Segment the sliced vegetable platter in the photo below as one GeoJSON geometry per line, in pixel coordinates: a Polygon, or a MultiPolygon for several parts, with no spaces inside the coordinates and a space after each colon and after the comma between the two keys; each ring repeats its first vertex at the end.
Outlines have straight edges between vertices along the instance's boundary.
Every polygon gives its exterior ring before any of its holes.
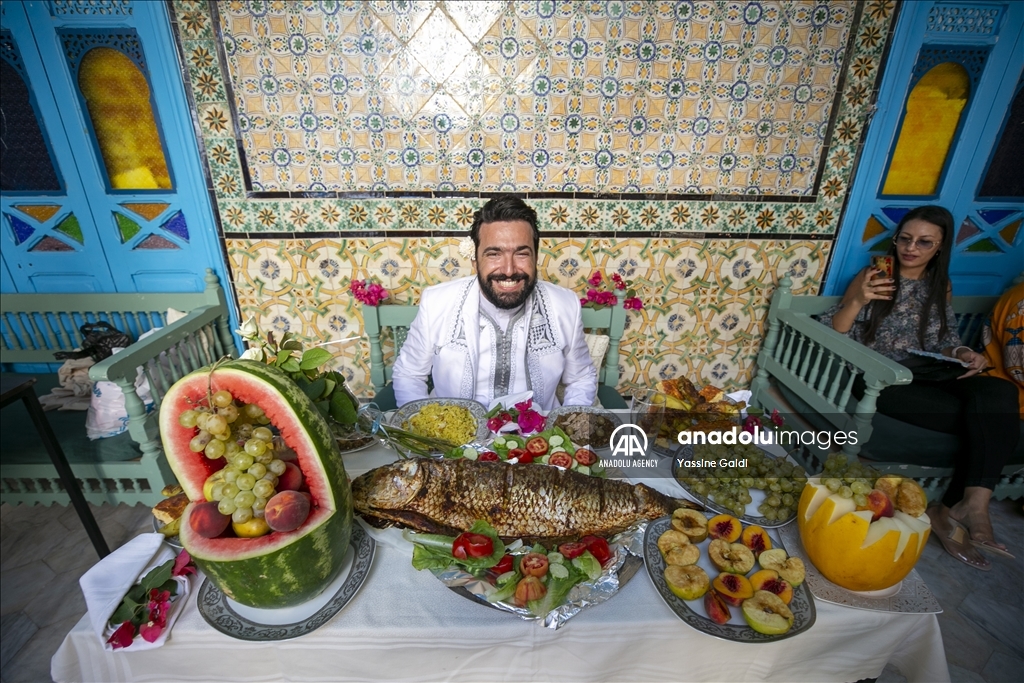
{"type": "Polygon", "coordinates": [[[556,426],[535,434],[526,436],[511,434],[498,434],[484,446],[469,445],[453,449],[445,453],[445,457],[489,461],[502,461],[514,464],[545,464],[573,470],[587,475],[601,476],[605,473],[594,450],[583,447],[577,447],[563,430],[556,426]]]}

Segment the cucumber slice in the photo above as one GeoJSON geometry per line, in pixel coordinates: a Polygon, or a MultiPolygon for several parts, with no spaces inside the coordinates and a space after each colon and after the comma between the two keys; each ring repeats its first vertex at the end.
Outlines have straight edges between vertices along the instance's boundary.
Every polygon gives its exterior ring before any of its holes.
{"type": "Polygon", "coordinates": [[[562,437],[555,434],[550,437],[548,441],[551,447],[560,446],[565,442],[562,437]]]}
{"type": "Polygon", "coordinates": [[[493,440],[492,445],[498,448],[503,448],[506,443],[505,437],[498,436],[493,440]]]}
{"type": "Polygon", "coordinates": [[[477,450],[471,447],[467,447],[463,449],[463,457],[467,459],[473,460],[477,460],[479,454],[477,450]]]}
{"type": "Polygon", "coordinates": [[[579,465],[575,470],[580,473],[589,476],[591,472],[590,467],[583,465],[579,465]]]}
{"type": "Polygon", "coordinates": [[[549,453],[554,454],[552,453],[563,452],[567,452],[565,448],[561,446],[555,446],[550,449],[549,453]]]}

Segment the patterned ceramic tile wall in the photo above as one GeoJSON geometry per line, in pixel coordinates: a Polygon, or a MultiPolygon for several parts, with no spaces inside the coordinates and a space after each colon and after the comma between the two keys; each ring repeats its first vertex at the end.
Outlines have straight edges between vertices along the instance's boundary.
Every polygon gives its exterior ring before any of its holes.
{"type": "MultiPolygon", "coordinates": [[[[585,280],[595,270],[619,273],[635,283],[646,305],[642,311],[630,311],[620,361],[622,390],[679,374],[730,387],[745,386],[752,377],[754,360],[762,336],[764,315],[778,274],[789,274],[798,293],[816,292],[831,243],[806,240],[597,239],[561,237],[542,240],[539,270],[541,277],[578,291],[585,291],[585,280]]],[[[391,303],[415,303],[423,286],[472,274],[472,265],[459,256],[459,238],[441,238],[228,240],[227,247],[243,317],[256,316],[264,329],[292,332],[319,343],[335,353],[354,390],[368,396],[368,344],[362,336],[362,313],[346,289],[351,279],[375,278],[391,291],[391,303]]]]}
{"type": "MultiPolygon", "coordinates": [[[[359,333],[362,324],[345,291],[352,274],[379,278],[400,301],[415,297],[423,285],[468,273],[455,248],[482,200],[472,196],[317,193],[267,193],[268,188],[298,189],[324,181],[331,166],[316,159],[364,139],[371,155],[357,182],[383,172],[391,187],[433,191],[461,181],[482,189],[484,181],[456,151],[476,144],[487,162],[534,192],[560,192],[570,166],[603,189],[638,190],[646,194],[592,196],[578,193],[527,199],[538,211],[545,228],[566,236],[545,240],[541,273],[568,286],[596,267],[635,269],[632,277],[648,281],[648,309],[632,315],[623,354],[623,387],[675,369],[734,386],[749,380],[768,299],[779,273],[800,273],[803,292],[817,293],[847,192],[896,9],[893,0],[852,3],[755,2],[459,3],[294,2],[174,0],[175,18],[216,203],[242,312],[282,321],[311,339],[336,339],[359,333]],[[471,48],[457,65],[424,65],[423,46],[413,39],[429,20],[434,31],[471,48]],[[543,126],[570,113],[571,90],[598,132],[580,131],[575,148],[543,126]],[[386,129],[416,111],[465,113],[438,128],[415,125],[386,136],[386,129]],[[677,113],[653,82],[672,80],[673,59],[685,65],[677,113]],[[663,144],[673,155],[672,166],[700,171],[692,182],[657,167],[663,144]],[[269,145],[305,153],[304,161],[275,166],[269,145]],[[348,108],[303,126],[301,113],[344,102],[348,108]],[[278,95],[270,96],[246,75],[273,71],[278,95]],[[596,153],[615,142],[625,151],[602,170],[596,153]],[[419,157],[409,166],[384,152],[414,147],[419,157]],[[373,133],[368,115],[356,122],[353,112],[374,112],[381,110],[383,130],[373,133]],[[382,35],[370,60],[354,39],[382,35]],[[248,107],[267,107],[258,140],[248,107]],[[517,116],[520,128],[508,134],[500,128],[506,113],[517,116]],[[551,81],[549,94],[541,98],[532,89],[543,75],[551,81]],[[700,53],[716,40],[724,48],[719,60],[700,53]],[[608,76],[620,87],[609,98],[598,90],[608,76]],[[748,95],[737,103],[731,88],[743,77],[748,95]],[[578,37],[588,46],[582,61],[570,56],[578,37]],[[770,134],[758,137],[756,121],[771,117],[770,134]],[[639,57],[648,38],[656,49],[649,63],[639,57]],[[786,153],[796,160],[785,179],[779,169],[786,153]],[[634,115],[644,117],[642,135],[630,133],[634,115]],[[799,85],[811,86],[811,99],[798,101],[799,85]],[[532,158],[538,148],[547,152],[546,166],[532,158]],[[214,28],[218,16],[226,39],[220,43],[214,28]],[[709,102],[708,131],[698,120],[709,102]],[[470,131],[456,141],[452,133],[459,125],[470,131]],[[332,89],[327,73],[345,75],[332,89]]],[[[364,342],[353,340],[333,347],[358,387],[367,384],[364,342]]]]}

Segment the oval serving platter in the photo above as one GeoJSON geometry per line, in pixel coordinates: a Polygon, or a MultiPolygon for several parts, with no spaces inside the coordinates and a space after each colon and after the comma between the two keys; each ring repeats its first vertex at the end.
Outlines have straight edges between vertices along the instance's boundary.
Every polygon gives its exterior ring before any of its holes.
{"type": "MultiPolygon", "coordinates": [[[[679,463],[687,459],[693,458],[693,446],[685,445],[677,448],[672,454],[672,461],[671,466],[673,479],[695,500],[701,503],[708,509],[720,514],[734,515],[734,512],[719,505],[708,497],[703,496],[695,491],[685,482],[680,479],[681,468],[679,463]]],[[[737,518],[745,525],[756,525],[768,529],[778,528],[787,525],[796,518],[796,510],[785,521],[769,520],[757,513],[757,507],[767,495],[758,489],[749,488],[753,500],[745,506],[747,513],[737,518]]],[[[774,458],[776,457],[761,449],[767,457],[774,458]]],[[[795,498],[799,501],[799,494],[794,493],[795,498]]]]}
{"type": "Polygon", "coordinates": [[[244,607],[227,598],[209,579],[205,579],[199,591],[197,600],[199,611],[208,624],[216,630],[239,640],[254,641],[279,641],[303,636],[317,629],[332,619],[356,594],[368,575],[374,553],[375,543],[359,524],[354,522],[348,554],[351,558],[351,565],[324,593],[335,590],[326,603],[316,609],[317,602],[322,602],[321,596],[304,605],[278,610],[264,610],[244,607]]]}
{"type": "MultiPolygon", "coordinates": [[[[703,607],[703,598],[687,602],[671,592],[664,578],[665,562],[657,546],[657,541],[661,534],[671,528],[671,516],[666,516],[650,523],[647,528],[643,545],[645,561],[649,576],[659,594],[673,612],[687,625],[706,634],[726,640],[742,643],[765,643],[791,638],[809,629],[816,621],[816,612],[812,595],[805,581],[793,589],[793,598],[788,606],[794,615],[794,624],[785,634],[769,635],[756,632],[744,621],[740,607],[730,607],[731,619],[727,624],[718,624],[707,617],[703,607]]],[[[718,570],[714,568],[707,556],[707,548],[710,538],[700,543],[701,555],[698,565],[705,569],[711,579],[718,575],[718,570]]],[[[776,533],[772,537],[773,547],[785,548],[776,533]]]]}
{"type": "MultiPolygon", "coordinates": [[[[474,437],[466,442],[477,442],[482,444],[488,440],[490,434],[487,424],[486,415],[487,411],[485,405],[470,399],[442,398],[427,398],[407,403],[392,413],[388,421],[391,426],[406,429],[403,425],[427,405],[456,406],[468,409],[477,422],[477,429],[474,437]]],[[[432,455],[442,456],[442,452],[437,452],[432,455]]]]}

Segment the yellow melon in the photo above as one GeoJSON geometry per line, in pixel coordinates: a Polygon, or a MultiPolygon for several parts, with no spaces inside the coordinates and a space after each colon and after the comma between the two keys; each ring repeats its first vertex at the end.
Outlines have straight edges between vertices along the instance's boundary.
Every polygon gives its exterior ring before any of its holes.
{"type": "Polygon", "coordinates": [[[880,590],[894,585],[905,577],[913,568],[924,547],[930,532],[930,521],[925,514],[915,517],[899,512],[872,522],[871,510],[857,511],[853,501],[832,493],[817,479],[810,479],[803,490],[799,503],[797,517],[801,540],[810,560],[821,573],[832,582],[849,590],[862,591],[880,590]]]}

